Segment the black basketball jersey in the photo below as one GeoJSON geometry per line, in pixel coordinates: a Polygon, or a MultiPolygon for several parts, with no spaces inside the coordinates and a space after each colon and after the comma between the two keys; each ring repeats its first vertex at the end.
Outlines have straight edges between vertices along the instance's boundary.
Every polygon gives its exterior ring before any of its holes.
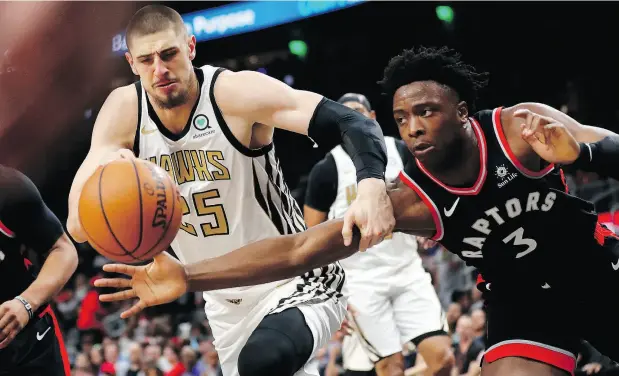
{"type": "Polygon", "coordinates": [[[0,166],[0,303],[12,299],[28,288],[36,276],[36,269],[29,260],[24,257],[25,249],[30,249],[38,253],[43,254],[50,250],[63,233],[64,229],[59,221],[44,203],[36,187],[26,176],[11,168],[0,166]]]}
{"type": "Polygon", "coordinates": [[[450,187],[436,179],[418,160],[408,165],[400,176],[401,180],[416,192],[430,209],[437,230],[433,239],[480,271],[487,282],[498,283],[505,286],[522,283],[524,279],[536,286],[547,288],[552,283],[556,283],[558,277],[556,271],[574,253],[591,244],[594,240],[597,218],[592,204],[568,194],[564,176],[559,166],[544,164],[539,171],[532,171],[523,166],[515,157],[506,141],[501,122],[501,109],[479,111],[470,120],[478,142],[481,166],[477,180],[472,187],[450,187]]]}

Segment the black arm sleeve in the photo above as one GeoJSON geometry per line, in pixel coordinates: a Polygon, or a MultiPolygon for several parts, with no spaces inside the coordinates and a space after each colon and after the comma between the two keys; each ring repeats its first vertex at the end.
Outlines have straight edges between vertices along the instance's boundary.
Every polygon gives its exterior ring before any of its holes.
{"type": "Polygon", "coordinates": [[[23,174],[13,169],[5,167],[0,167],[0,185],[1,189],[0,208],[0,219],[15,235],[22,243],[41,254],[47,253],[63,234],[64,230],[59,220],[44,203],[38,190],[32,181],[23,174]]]}
{"type": "Polygon", "coordinates": [[[608,136],[603,139],[594,143],[580,143],[581,152],[578,158],[572,165],[573,168],[580,169],[589,172],[594,172],[604,176],[613,178],[619,181],[619,136],[608,136]]]}
{"type": "Polygon", "coordinates": [[[323,98],[316,108],[308,129],[308,136],[314,140],[319,146],[330,150],[339,144],[343,144],[351,157],[356,168],[358,182],[367,178],[375,178],[384,179],[387,160],[386,147],[382,131],[377,122],[347,107],[333,101],[323,98]]]}
{"type": "Polygon", "coordinates": [[[312,169],[309,175],[305,199],[305,205],[321,212],[328,212],[335,201],[337,193],[338,176],[335,161],[331,154],[327,154],[325,158],[317,163],[312,169]]]}

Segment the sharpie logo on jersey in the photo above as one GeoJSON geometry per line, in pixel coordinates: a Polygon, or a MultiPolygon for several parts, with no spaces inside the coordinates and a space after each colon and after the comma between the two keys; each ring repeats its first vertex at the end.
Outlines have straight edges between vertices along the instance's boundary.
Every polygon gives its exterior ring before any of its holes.
{"type": "Polygon", "coordinates": [[[501,164],[503,165],[496,166],[495,176],[497,177],[499,181],[498,181],[497,185],[500,189],[501,188],[514,179],[518,176],[518,174],[513,172],[510,173],[505,165],[501,164]]]}
{"type": "Polygon", "coordinates": [[[200,114],[195,116],[193,120],[193,125],[195,129],[200,132],[193,136],[193,139],[196,139],[211,135],[215,133],[215,131],[210,124],[209,118],[206,115],[200,114]]]}

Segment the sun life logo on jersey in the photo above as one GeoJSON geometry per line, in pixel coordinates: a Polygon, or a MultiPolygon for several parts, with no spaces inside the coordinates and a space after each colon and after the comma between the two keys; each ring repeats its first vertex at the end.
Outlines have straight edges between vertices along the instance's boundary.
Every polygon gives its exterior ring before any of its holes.
{"type": "Polygon", "coordinates": [[[509,182],[516,178],[518,174],[514,173],[510,173],[507,168],[503,163],[502,165],[496,166],[496,169],[495,174],[499,180],[497,184],[498,187],[500,188],[504,186],[509,182]]]}
{"type": "Polygon", "coordinates": [[[194,134],[193,139],[200,138],[211,135],[215,133],[215,131],[210,125],[209,119],[206,115],[200,114],[195,116],[193,120],[193,125],[200,133],[194,134]]]}

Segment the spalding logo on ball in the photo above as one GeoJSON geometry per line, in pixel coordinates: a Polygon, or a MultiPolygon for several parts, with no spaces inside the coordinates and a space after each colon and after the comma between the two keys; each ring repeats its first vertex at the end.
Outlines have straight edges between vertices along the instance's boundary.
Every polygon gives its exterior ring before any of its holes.
{"type": "Polygon", "coordinates": [[[148,260],[168,248],[179,230],[181,219],[181,201],[174,182],[165,170],[151,162],[138,159],[122,159],[100,166],[84,185],[79,202],[79,218],[90,245],[104,256],[117,262],[134,263],[148,260]]]}

